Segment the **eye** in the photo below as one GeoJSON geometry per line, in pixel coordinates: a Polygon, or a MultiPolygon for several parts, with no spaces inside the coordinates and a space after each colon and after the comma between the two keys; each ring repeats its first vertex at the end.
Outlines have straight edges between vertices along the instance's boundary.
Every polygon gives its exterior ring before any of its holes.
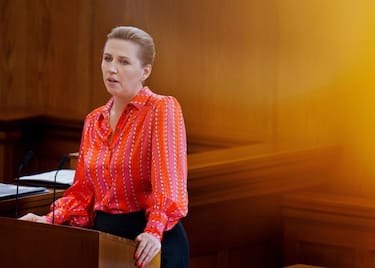
{"type": "Polygon", "coordinates": [[[127,60],[124,59],[119,61],[121,65],[127,65],[131,63],[127,60]]]}
{"type": "Polygon", "coordinates": [[[109,62],[112,61],[112,57],[108,55],[104,55],[103,58],[103,59],[105,62],[109,62]]]}

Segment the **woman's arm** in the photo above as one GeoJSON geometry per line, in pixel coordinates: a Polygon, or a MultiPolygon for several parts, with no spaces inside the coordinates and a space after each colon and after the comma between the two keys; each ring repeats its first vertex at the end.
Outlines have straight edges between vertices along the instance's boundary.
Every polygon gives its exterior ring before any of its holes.
{"type": "Polygon", "coordinates": [[[186,134],[182,111],[180,106],[176,99],[172,97],[164,97],[158,104],[155,110],[152,137],[152,153],[151,176],[152,192],[148,198],[146,213],[148,220],[144,233],[137,236],[136,240],[138,244],[135,256],[138,267],[143,267],[151,261],[160,250],[163,232],[172,228],[178,221],[182,217],[186,216],[188,203],[187,188],[187,159],[186,134]]]}
{"type": "Polygon", "coordinates": [[[55,201],[54,205],[52,204],[50,208],[50,213],[44,216],[40,216],[30,213],[20,218],[21,220],[25,220],[48,223],[52,223],[52,221],[57,224],[67,224],[77,226],[86,227],[91,225],[93,221],[93,199],[94,193],[92,185],[88,183],[85,177],[84,168],[85,144],[85,136],[89,123],[86,119],[80,145],[79,156],[74,179],[74,184],[65,191],[64,196],[55,201]]]}
{"type": "Polygon", "coordinates": [[[188,208],[187,181],[187,155],[186,134],[182,111],[180,106],[176,99],[172,97],[164,97],[158,104],[155,110],[153,131],[152,136],[152,159],[151,174],[152,192],[147,201],[148,206],[146,213],[148,217],[148,222],[144,232],[152,234],[161,240],[164,231],[169,230],[177,223],[180,218],[186,216],[188,208]]]}

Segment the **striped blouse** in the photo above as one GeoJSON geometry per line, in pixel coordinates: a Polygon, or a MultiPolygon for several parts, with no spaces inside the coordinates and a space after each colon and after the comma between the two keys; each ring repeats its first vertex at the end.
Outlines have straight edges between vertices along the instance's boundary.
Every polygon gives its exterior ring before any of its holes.
{"type": "MultiPolygon", "coordinates": [[[[147,224],[144,231],[153,234],[161,240],[164,231],[170,230],[182,217],[186,216],[188,208],[187,181],[186,134],[182,111],[180,106],[175,97],[156,95],[149,88],[145,87],[129,102],[119,120],[113,135],[109,123],[109,116],[113,101],[112,97],[106,105],[96,109],[86,116],[83,130],[75,176],[73,185],[65,192],[64,196],[55,202],[55,223],[86,227],[93,226],[94,211],[102,211],[113,214],[133,212],[145,210],[147,219],[147,224]]],[[[48,221],[52,223],[52,211],[46,217],[48,221]]]]}

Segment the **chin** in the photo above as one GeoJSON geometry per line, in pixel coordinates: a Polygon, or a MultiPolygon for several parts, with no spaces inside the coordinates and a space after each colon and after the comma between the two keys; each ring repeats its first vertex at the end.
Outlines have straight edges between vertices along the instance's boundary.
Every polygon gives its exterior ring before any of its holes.
{"type": "Polygon", "coordinates": [[[106,87],[107,91],[110,95],[114,96],[117,95],[115,90],[114,89],[107,86],[106,87]]]}

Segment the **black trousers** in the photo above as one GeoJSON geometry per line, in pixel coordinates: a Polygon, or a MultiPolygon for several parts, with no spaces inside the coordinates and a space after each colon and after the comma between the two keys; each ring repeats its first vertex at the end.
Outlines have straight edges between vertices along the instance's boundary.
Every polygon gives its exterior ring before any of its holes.
{"type": "MultiPolygon", "coordinates": [[[[115,235],[134,240],[139,234],[143,232],[147,222],[144,211],[122,214],[110,214],[99,211],[97,211],[95,216],[94,229],[97,230],[115,235]]],[[[161,244],[161,268],[188,268],[189,264],[189,243],[185,231],[181,222],[179,222],[175,227],[168,231],[164,232],[161,244]]]]}

